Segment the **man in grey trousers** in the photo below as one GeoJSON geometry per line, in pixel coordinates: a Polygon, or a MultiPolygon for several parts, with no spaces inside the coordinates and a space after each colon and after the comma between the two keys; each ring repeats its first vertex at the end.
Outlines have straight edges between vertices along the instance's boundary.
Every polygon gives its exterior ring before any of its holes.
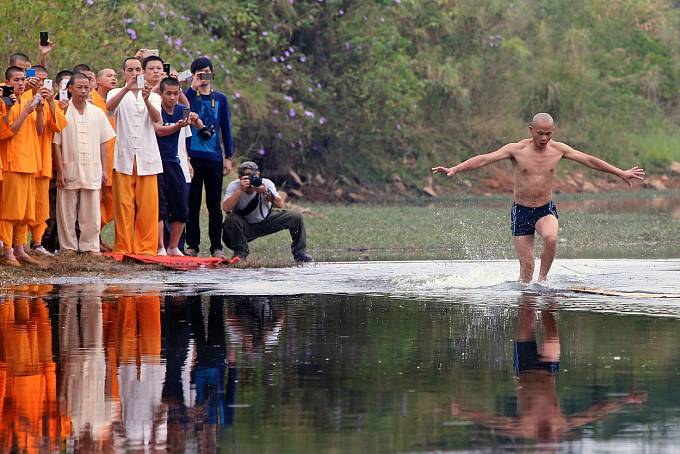
{"type": "Polygon", "coordinates": [[[257,164],[247,160],[238,167],[239,179],[231,182],[227,187],[222,206],[227,215],[223,225],[223,242],[235,252],[231,263],[237,260],[244,260],[249,254],[248,243],[253,240],[285,229],[289,230],[292,238],[291,251],[296,262],[312,262],[313,258],[306,252],[306,233],[302,214],[295,211],[285,211],[273,210],[283,208],[284,201],[278,193],[274,184],[271,180],[261,177],[257,164]]]}

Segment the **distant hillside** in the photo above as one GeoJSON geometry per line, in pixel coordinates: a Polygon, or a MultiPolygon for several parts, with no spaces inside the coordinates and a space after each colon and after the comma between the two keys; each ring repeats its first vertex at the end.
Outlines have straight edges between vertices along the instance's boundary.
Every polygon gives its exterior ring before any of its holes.
{"type": "Polygon", "coordinates": [[[140,47],[159,48],[162,57],[179,69],[186,69],[193,57],[204,54],[212,58],[218,71],[217,86],[231,95],[238,155],[259,159],[273,174],[291,167],[330,175],[341,173],[381,181],[392,172],[400,172],[406,181],[417,179],[434,163],[452,162],[525,136],[525,125],[536,110],[553,113],[559,126],[557,138],[622,165],[662,166],[671,159],[680,160],[680,135],[678,131],[678,71],[680,67],[678,13],[670,1],[540,0],[311,0],[225,1],[35,0],[30,2],[7,0],[1,12],[6,39],[0,57],[21,49],[37,61],[38,32],[47,29],[57,44],[50,69],[56,70],[85,61],[98,69],[109,66],[119,69],[123,58],[140,47]]]}

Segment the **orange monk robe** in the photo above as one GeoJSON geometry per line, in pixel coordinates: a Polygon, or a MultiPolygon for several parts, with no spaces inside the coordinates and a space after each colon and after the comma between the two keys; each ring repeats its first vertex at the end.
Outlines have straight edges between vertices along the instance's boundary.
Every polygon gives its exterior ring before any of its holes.
{"type": "Polygon", "coordinates": [[[30,224],[30,228],[33,244],[40,244],[44,233],[47,227],[46,221],[50,218],[49,192],[49,183],[53,173],[52,145],[54,134],[62,131],[66,126],[67,122],[63,111],[60,107],[55,105],[55,118],[52,118],[51,110],[50,106],[46,102],[44,110],[44,133],[39,137],[40,147],[40,159],[38,163],[39,168],[36,174],[36,183],[35,221],[30,224]]]}
{"type": "MultiPolygon", "coordinates": [[[[108,172],[107,173],[108,181],[101,191],[101,206],[100,210],[101,216],[101,223],[102,227],[107,224],[113,219],[114,212],[112,184],[113,186],[113,164],[115,145],[115,138],[107,143],[108,172]]],[[[92,104],[100,108],[106,114],[109,121],[115,131],[116,125],[115,117],[110,115],[106,107],[106,100],[96,90],[92,90],[92,104]]]]}
{"type": "MultiPolygon", "coordinates": [[[[7,144],[6,140],[13,136],[13,133],[5,119],[8,112],[4,102],[0,102],[0,149],[7,144]]],[[[1,183],[3,170],[2,159],[0,159],[0,185],[1,183]]],[[[0,155],[2,155],[1,151],[0,155]]],[[[1,185],[0,187],[1,192],[1,185]]]]}
{"type": "Polygon", "coordinates": [[[59,414],[50,414],[49,407],[56,407],[56,365],[52,360],[51,337],[51,327],[48,311],[44,301],[32,300],[25,296],[0,303],[0,349],[2,353],[2,359],[6,362],[4,396],[6,402],[12,402],[11,406],[6,405],[0,425],[0,431],[5,447],[18,446],[20,452],[40,452],[40,447],[48,444],[56,448],[55,430],[50,429],[59,422],[59,414]]]}
{"type": "MultiPolygon", "coordinates": [[[[4,141],[4,146],[0,147],[0,158],[3,163],[4,170],[3,179],[3,189],[0,195],[0,238],[6,247],[10,245],[16,246],[23,245],[26,239],[28,224],[34,221],[35,213],[35,175],[38,171],[41,151],[39,138],[36,129],[37,112],[34,112],[27,116],[20,129],[13,135],[4,141]]],[[[9,126],[18,119],[25,104],[23,95],[20,100],[10,109],[8,122],[9,126]]]]}

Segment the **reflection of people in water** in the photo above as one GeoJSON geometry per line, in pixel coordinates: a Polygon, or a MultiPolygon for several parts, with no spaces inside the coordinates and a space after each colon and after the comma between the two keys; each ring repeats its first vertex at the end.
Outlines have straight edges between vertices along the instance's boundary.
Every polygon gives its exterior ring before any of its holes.
{"type": "Polygon", "coordinates": [[[0,299],[0,452],[37,452],[58,450],[58,441],[64,432],[69,433],[68,421],[62,421],[58,413],[56,387],[56,367],[52,357],[52,335],[48,309],[43,298],[53,290],[51,286],[39,285],[35,286],[24,286],[15,290],[23,296],[9,296],[4,300],[0,299]]]}
{"type": "Polygon", "coordinates": [[[514,365],[518,380],[517,391],[517,415],[513,417],[492,414],[482,411],[465,409],[454,403],[450,408],[453,415],[494,429],[501,435],[513,438],[520,438],[543,442],[554,442],[560,440],[570,431],[603,418],[609,414],[618,411],[626,404],[641,403],[647,399],[644,393],[632,394],[593,405],[585,411],[568,416],[563,413],[556,389],[556,376],[559,369],[560,351],[560,341],[554,311],[547,307],[541,310],[540,314],[543,339],[539,345],[536,340],[536,301],[531,297],[523,296],[520,303],[514,350],[514,365]]]}
{"type": "Polygon", "coordinates": [[[106,398],[105,389],[107,377],[104,343],[102,302],[101,295],[103,287],[93,285],[85,287],[77,286],[62,287],[59,293],[60,343],[62,375],[60,390],[60,401],[64,402],[62,410],[70,419],[76,448],[93,451],[102,451],[113,447],[111,420],[117,406],[115,401],[106,398]]]}
{"type": "Polygon", "coordinates": [[[190,308],[186,297],[167,295],[164,301],[164,310],[161,315],[163,332],[163,348],[166,358],[166,374],[162,394],[163,404],[167,406],[168,418],[168,452],[186,452],[189,435],[193,429],[194,411],[194,394],[191,390],[190,376],[194,358],[195,342],[191,337],[190,308]]]}
{"type": "Polygon", "coordinates": [[[224,320],[224,297],[212,295],[207,301],[203,302],[200,295],[189,297],[191,316],[191,327],[196,347],[196,362],[192,375],[192,382],[195,388],[196,419],[197,423],[196,429],[199,434],[199,445],[202,449],[211,450],[217,446],[217,426],[232,426],[234,417],[236,397],[237,370],[233,349],[228,350],[226,340],[224,320]],[[225,374],[228,378],[225,384],[225,374]]]}
{"type": "Polygon", "coordinates": [[[269,297],[256,297],[240,296],[234,298],[234,303],[229,308],[227,318],[229,341],[235,344],[240,344],[244,352],[253,352],[260,353],[278,343],[278,338],[283,327],[285,316],[284,312],[275,306],[274,302],[269,297]]]}
{"type": "Polygon", "coordinates": [[[161,360],[160,294],[146,294],[133,296],[121,296],[117,301],[118,343],[118,379],[120,396],[122,429],[127,449],[145,451],[165,448],[167,436],[166,415],[160,401],[165,373],[165,365],[161,360]]]}

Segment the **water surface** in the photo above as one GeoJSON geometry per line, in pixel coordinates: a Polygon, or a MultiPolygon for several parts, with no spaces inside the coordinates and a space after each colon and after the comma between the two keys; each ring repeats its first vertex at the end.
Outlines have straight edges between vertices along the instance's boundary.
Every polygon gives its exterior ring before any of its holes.
{"type": "Polygon", "coordinates": [[[0,300],[0,445],[3,451],[123,452],[127,451],[277,453],[324,452],[428,452],[482,450],[598,452],[656,452],[674,450],[680,440],[680,319],[680,299],[654,297],[680,292],[680,260],[558,260],[548,286],[513,284],[518,269],[513,261],[380,262],[324,264],[288,269],[210,271],[195,273],[155,273],[125,281],[87,279],[5,289],[0,300]],[[637,292],[635,296],[609,297],[570,292],[574,284],[637,292]]]}

